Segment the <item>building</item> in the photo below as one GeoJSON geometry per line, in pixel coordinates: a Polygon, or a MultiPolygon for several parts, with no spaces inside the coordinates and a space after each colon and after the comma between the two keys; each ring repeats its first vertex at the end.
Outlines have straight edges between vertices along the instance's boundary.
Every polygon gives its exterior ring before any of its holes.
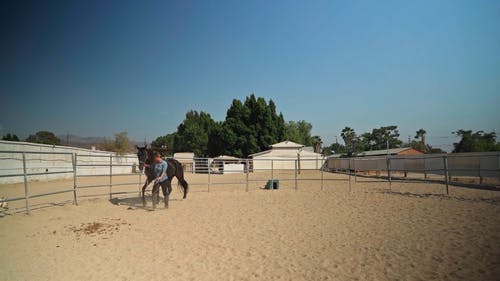
{"type": "Polygon", "coordinates": [[[192,152],[176,152],[178,153],[174,153],[173,158],[180,162],[182,165],[185,171],[189,171],[194,172],[195,168],[195,164],[194,153],[192,152]]]}
{"type": "Polygon", "coordinates": [[[212,159],[211,165],[211,173],[218,173],[222,174],[235,173],[244,173],[245,171],[245,163],[247,162],[236,157],[226,155],[222,155],[212,159]]]}
{"type": "Polygon", "coordinates": [[[305,148],[305,146],[291,141],[282,141],[284,142],[277,143],[270,146],[271,149],[249,155],[252,159],[253,169],[255,171],[259,170],[282,169],[295,169],[296,165],[298,169],[320,169],[324,162],[325,158],[320,154],[305,148]]]}
{"type": "Polygon", "coordinates": [[[378,150],[366,151],[356,154],[356,157],[377,156],[395,155],[415,155],[424,154],[424,153],[420,151],[410,147],[405,147],[403,148],[393,148],[388,150],[386,149],[378,150]]]}

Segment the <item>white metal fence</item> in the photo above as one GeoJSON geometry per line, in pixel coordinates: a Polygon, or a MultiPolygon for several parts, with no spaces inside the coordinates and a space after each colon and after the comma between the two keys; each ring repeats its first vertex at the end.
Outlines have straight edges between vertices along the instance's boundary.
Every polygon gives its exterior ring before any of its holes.
{"type": "MultiPolygon", "coordinates": [[[[129,193],[140,194],[140,190],[145,180],[145,176],[137,170],[137,157],[130,155],[121,156],[112,154],[104,155],[94,155],[65,152],[19,151],[0,151],[0,161],[6,161],[0,170],[0,179],[22,177],[23,192],[16,190],[16,196],[7,196],[4,201],[25,201],[22,209],[29,213],[34,204],[32,199],[65,193],[71,194],[72,203],[78,205],[78,199],[84,196],[84,190],[104,189],[111,200],[115,195],[129,193]],[[37,189],[38,182],[57,182],[52,180],[61,178],[52,178],[52,175],[64,175],[63,186],[56,188],[51,185],[45,189],[37,189]]],[[[317,163],[318,159],[233,159],[229,161],[223,161],[207,158],[195,158],[193,159],[177,159],[184,163],[192,161],[191,165],[183,164],[192,167],[190,171],[186,169],[185,176],[189,176],[188,181],[190,187],[197,187],[203,191],[209,192],[215,187],[226,186],[233,190],[239,188],[246,191],[265,187],[269,182],[273,185],[279,184],[281,188],[297,190],[301,182],[310,181],[318,183],[322,190],[328,181],[348,181],[348,177],[341,178],[325,176],[325,162],[317,163]]],[[[16,184],[0,185],[0,196],[5,196],[1,189],[16,184]]]]}
{"type": "MultiPolygon", "coordinates": [[[[238,189],[248,191],[263,187],[270,183],[279,182],[281,188],[298,190],[301,183],[308,182],[323,189],[330,181],[343,181],[351,190],[351,176],[356,183],[367,177],[379,177],[388,182],[389,189],[393,180],[410,180],[437,181],[445,183],[447,193],[449,193],[448,184],[476,184],[497,187],[500,183],[500,153],[484,153],[378,157],[366,158],[331,158],[318,164],[316,159],[240,159],[222,160],[205,158],[179,159],[187,168],[185,174],[191,188],[207,192],[224,187],[234,190],[238,189]],[[340,174],[327,172],[340,172],[344,177],[331,177],[340,174]],[[468,182],[472,178],[476,182],[468,182]]],[[[22,209],[29,213],[35,199],[58,194],[67,193],[76,206],[80,197],[89,197],[94,195],[85,195],[85,190],[104,189],[104,195],[112,199],[114,195],[131,193],[138,194],[146,178],[138,170],[136,157],[132,155],[94,155],[63,152],[21,151],[0,151],[0,161],[6,161],[9,165],[2,164],[0,171],[0,178],[22,178],[21,185],[17,186],[15,196],[7,196],[6,201],[25,201],[22,209]],[[60,175],[64,175],[63,186],[57,188],[51,184],[45,189],[37,189],[38,182],[56,182],[60,175]]],[[[7,186],[12,189],[12,185],[0,185],[0,196],[6,196],[2,189],[7,186]]]]}
{"type": "Polygon", "coordinates": [[[430,154],[373,157],[335,158],[328,158],[327,163],[327,167],[329,171],[336,171],[353,173],[356,181],[358,176],[367,177],[382,177],[387,179],[389,183],[393,180],[413,180],[436,181],[444,182],[447,188],[450,183],[458,185],[475,185],[495,187],[500,185],[500,152],[487,152],[485,153],[430,154]]]}

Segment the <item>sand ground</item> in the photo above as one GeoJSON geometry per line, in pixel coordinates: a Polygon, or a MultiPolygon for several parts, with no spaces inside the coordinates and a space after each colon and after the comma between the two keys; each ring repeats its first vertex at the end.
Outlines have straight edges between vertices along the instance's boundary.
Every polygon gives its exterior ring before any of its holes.
{"type": "MultiPolygon", "coordinates": [[[[31,199],[32,209],[30,216],[18,213],[0,218],[0,280],[497,280],[500,275],[500,193],[496,191],[476,190],[450,186],[450,196],[443,196],[444,186],[440,184],[395,182],[390,193],[387,182],[363,178],[349,187],[346,175],[324,173],[323,189],[318,171],[301,172],[296,191],[293,172],[277,172],[272,176],[282,179],[280,190],[268,191],[259,189],[271,175],[267,173],[250,174],[249,192],[245,192],[245,175],[212,175],[210,189],[208,193],[208,175],[186,175],[193,188],[186,201],[175,188],[169,209],[150,210],[151,202],[143,209],[137,194],[138,184],[113,188],[113,199],[109,201],[108,187],[79,190],[79,206],[72,205],[72,192],[31,199]]],[[[30,194],[72,187],[72,180],[30,183],[30,194]]],[[[0,196],[14,197],[24,194],[23,184],[0,186],[0,196]]],[[[79,186],[106,183],[110,179],[84,178],[78,180],[79,186]]],[[[138,176],[125,176],[112,182],[132,182],[138,176]]],[[[24,200],[10,203],[11,212],[23,206],[24,200]]]]}

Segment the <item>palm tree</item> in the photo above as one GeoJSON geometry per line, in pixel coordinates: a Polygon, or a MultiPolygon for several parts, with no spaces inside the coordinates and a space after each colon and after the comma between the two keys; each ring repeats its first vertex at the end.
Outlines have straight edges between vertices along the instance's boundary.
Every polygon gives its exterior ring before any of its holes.
{"type": "Polygon", "coordinates": [[[423,129],[418,129],[420,130],[416,131],[415,139],[420,139],[423,145],[425,146],[425,139],[426,131],[423,129]]]}
{"type": "Polygon", "coordinates": [[[314,152],[319,153],[321,153],[321,148],[323,143],[320,136],[314,136],[312,137],[314,146],[314,152]]]}

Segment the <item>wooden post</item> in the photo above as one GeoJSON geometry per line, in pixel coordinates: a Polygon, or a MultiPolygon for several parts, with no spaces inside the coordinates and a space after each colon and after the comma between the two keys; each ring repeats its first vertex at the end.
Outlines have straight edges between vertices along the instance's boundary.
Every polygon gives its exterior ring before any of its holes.
{"type": "Polygon", "coordinates": [[[77,155],[78,154],[74,153],[72,155],[73,177],[73,189],[74,201],[74,205],[78,205],[77,198],[77,155]]]}
{"type": "Polygon", "coordinates": [[[25,152],[22,152],[23,170],[24,183],[25,195],[25,199],[26,213],[28,214],[30,213],[29,204],[29,194],[27,178],[27,174],[26,161],[25,152]]]}
{"type": "Polygon", "coordinates": [[[449,195],[449,180],[448,163],[447,156],[443,156],[444,168],[445,180],[446,190],[446,194],[449,195]]]}

